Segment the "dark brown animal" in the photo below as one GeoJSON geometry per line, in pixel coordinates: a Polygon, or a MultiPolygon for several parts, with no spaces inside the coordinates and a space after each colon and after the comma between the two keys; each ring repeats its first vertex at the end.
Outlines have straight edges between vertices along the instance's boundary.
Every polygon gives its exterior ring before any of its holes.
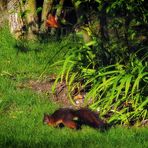
{"type": "Polygon", "coordinates": [[[81,125],[88,125],[94,128],[105,128],[107,124],[102,120],[100,119],[99,118],[97,113],[86,108],[82,108],[78,110],[76,110],[68,108],[61,108],[57,110],[51,115],[44,114],[43,122],[48,125],[51,126],[57,127],[58,126],[63,125],[69,128],[74,129],[80,129],[81,127],[81,125]]]}

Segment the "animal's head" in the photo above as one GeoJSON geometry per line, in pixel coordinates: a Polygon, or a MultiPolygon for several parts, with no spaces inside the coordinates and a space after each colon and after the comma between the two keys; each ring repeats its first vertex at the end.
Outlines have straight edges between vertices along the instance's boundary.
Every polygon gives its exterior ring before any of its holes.
{"type": "Polygon", "coordinates": [[[43,122],[45,124],[51,125],[52,123],[52,119],[50,115],[44,113],[43,122]]]}

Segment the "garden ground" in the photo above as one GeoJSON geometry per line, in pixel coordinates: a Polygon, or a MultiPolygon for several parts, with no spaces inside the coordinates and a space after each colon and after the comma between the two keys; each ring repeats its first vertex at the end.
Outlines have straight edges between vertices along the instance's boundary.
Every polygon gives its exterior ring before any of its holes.
{"type": "MultiPolygon", "coordinates": [[[[18,52],[14,46],[16,41],[5,31],[1,30],[0,53],[0,120],[0,147],[73,147],[77,148],[81,147],[104,148],[127,148],[148,148],[148,129],[145,127],[138,128],[118,127],[109,129],[108,131],[102,132],[83,125],[82,130],[78,131],[66,128],[61,129],[50,127],[43,125],[42,120],[44,112],[51,113],[62,105],[58,103],[54,102],[52,96],[48,90],[51,86],[46,82],[51,80],[58,71],[56,66],[54,70],[47,67],[45,72],[44,70],[45,66],[48,62],[58,50],[61,45],[54,42],[45,45],[44,43],[42,46],[42,50],[38,52],[31,50],[26,53],[22,52],[18,52]]],[[[55,61],[63,56],[63,53],[60,53],[57,58],[54,59],[55,61]]],[[[34,50],[36,46],[41,46],[38,44],[30,45],[34,50]]]]}

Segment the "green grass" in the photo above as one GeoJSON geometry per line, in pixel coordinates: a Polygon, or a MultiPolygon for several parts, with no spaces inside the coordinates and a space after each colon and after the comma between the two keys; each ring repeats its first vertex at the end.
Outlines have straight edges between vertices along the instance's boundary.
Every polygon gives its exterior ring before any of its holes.
{"type": "MultiPolygon", "coordinates": [[[[34,91],[27,88],[20,89],[18,86],[19,84],[31,79],[39,79],[39,76],[43,73],[42,78],[47,75],[57,72],[57,69],[51,69],[47,67],[46,71],[44,73],[44,68],[47,63],[59,49],[60,45],[56,43],[42,44],[43,50],[37,53],[33,49],[27,53],[18,53],[14,47],[15,41],[10,35],[8,31],[0,29],[0,147],[51,147],[73,147],[78,148],[80,147],[97,148],[148,148],[148,129],[144,128],[130,128],[132,129],[117,127],[118,128],[113,128],[105,132],[101,132],[97,130],[84,126],[81,130],[77,131],[66,128],[61,129],[50,127],[43,125],[42,120],[44,112],[51,113],[59,106],[53,102],[51,102],[49,98],[46,94],[34,92],[34,91]]],[[[58,57],[54,58],[55,61],[62,57],[63,53],[59,53],[58,57]]],[[[35,43],[29,46],[39,46],[39,43],[35,43]]]]}

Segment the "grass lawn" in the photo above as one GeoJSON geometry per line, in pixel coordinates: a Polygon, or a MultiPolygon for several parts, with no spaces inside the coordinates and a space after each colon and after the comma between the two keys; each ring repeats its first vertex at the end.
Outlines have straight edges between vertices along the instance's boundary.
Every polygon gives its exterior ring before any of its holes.
{"type": "MultiPolygon", "coordinates": [[[[58,108],[58,105],[51,101],[48,95],[42,93],[38,93],[28,88],[20,89],[19,85],[28,81],[29,80],[36,80],[40,78],[39,76],[43,73],[44,76],[57,72],[58,70],[48,69],[44,72],[44,68],[47,63],[54,55],[61,45],[53,42],[46,45],[44,44],[40,45],[34,44],[36,45],[31,44],[30,46],[42,46],[43,50],[37,53],[33,50],[26,53],[17,52],[14,47],[15,41],[9,34],[6,29],[0,30],[0,147],[4,148],[11,147],[53,147],[73,147],[77,148],[82,147],[91,148],[148,148],[148,129],[144,128],[132,128],[130,129],[121,127],[113,128],[105,132],[101,132],[86,126],[83,127],[82,130],[77,131],[66,128],[61,129],[50,127],[43,125],[42,120],[44,112],[51,113],[58,108]]],[[[62,58],[62,52],[58,57],[53,59],[62,58]]]]}

